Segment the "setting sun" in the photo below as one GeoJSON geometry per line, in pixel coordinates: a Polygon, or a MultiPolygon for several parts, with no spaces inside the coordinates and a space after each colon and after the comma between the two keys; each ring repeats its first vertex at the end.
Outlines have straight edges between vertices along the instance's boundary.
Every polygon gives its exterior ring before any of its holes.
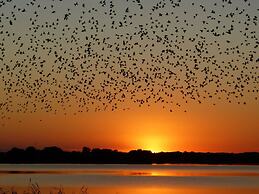
{"type": "Polygon", "coordinates": [[[159,152],[163,151],[170,150],[172,141],[172,139],[168,140],[168,131],[172,128],[172,124],[168,122],[165,118],[159,117],[154,118],[153,116],[145,114],[139,114],[136,120],[136,116],[134,119],[134,123],[133,120],[129,126],[128,126],[130,131],[132,131],[133,135],[134,136],[135,136],[134,142],[132,142],[133,147],[137,148],[141,148],[146,150],[150,150],[153,152],[159,152]]]}
{"type": "Polygon", "coordinates": [[[149,136],[151,137],[145,137],[143,140],[143,144],[144,145],[140,146],[147,150],[150,150],[154,153],[155,152],[160,152],[164,150],[165,150],[165,141],[163,141],[163,139],[159,137],[153,136],[149,136]]]}

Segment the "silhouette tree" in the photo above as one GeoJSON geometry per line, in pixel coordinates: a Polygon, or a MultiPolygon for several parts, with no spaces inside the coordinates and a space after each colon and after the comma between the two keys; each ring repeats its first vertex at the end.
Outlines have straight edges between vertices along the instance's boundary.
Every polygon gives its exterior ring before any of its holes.
{"type": "Polygon", "coordinates": [[[171,163],[175,164],[179,163],[202,164],[255,164],[259,165],[259,152],[235,153],[212,153],[190,152],[168,152],[152,153],[151,151],[138,149],[139,150],[133,150],[129,152],[121,152],[116,150],[95,148],[91,150],[91,149],[87,147],[83,147],[81,152],[76,151],[68,152],[61,149],[55,146],[45,148],[41,150],[35,148],[31,146],[25,149],[13,148],[9,151],[5,152],[0,152],[0,163],[69,163],[99,163],[116,164],[120,163],[125,164],[145,164],[158,163],[156,164],[171,163]]]}

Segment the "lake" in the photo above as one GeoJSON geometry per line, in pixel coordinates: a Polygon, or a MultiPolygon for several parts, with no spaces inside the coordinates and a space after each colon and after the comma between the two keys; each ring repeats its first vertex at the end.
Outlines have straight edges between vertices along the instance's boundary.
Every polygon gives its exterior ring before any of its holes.
{"type": "Polygon", "coordinates": [[[48,165],[42,164],[32,165],[27,164],[17,165],[4,164],[0,166],[0,187],[4,189],[13,188],[18,191],[23,191],[28,187],[30,180],[34,183],[38,183],[41,189],[42,193],[48,193],[57,190],[57,187],[63,187],[66,193],[79,193],[81,187],[86,185],[89,194],[128,194],[132,193],[143,194],[151,193],[168,194],[203,194],[207,193],[214,194],[219,193],[223,194],[242,193],[250,194],[259,193],[259,166],[235,165],[231,166],[223,165],[107,165],[101,164],[97,165],[93,164],[54,164],[48,165]]]}

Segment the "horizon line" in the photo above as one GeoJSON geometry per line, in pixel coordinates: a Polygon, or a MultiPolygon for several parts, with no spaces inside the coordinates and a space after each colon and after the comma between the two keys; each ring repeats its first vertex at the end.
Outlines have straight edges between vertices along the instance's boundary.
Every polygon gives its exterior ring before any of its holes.
{"type": "Polygon", "coordinates": [[[121,150],[112,148],[104,147],[94,147],[82,146],[81,149],[68,149],[64,148],[61,146],[54,145],[40,146],[38,147],[30,145],[28,146],[24,146],[18,147],[20,146],[14,146],[10,148],[6,149],[0,149],[0,152],[5,152],[5,153],[10,151],[13,149],[20,149],[25,151],[26,149],[30,148],[34,148],[37,150],[43,150],[47,148],[58,148],[65,152],[83,152],[83,149],[86,148],[90,151],[97,149],[102,150],[109,150],[124,153],[128,153],[132,151],[149,151],[152,153],[169,153],[173,152],[188,153],[226,153],[232,154],[247,153],[259,153],[259,150],[255,151],[257,150],[238,151],[198,151],[190,150],[192,151],[183,150],[185,151],[179,150],[170,150],[152,151],[151,149],[139,148],[132,149],[125,151],[127,150],[121,150]]]}

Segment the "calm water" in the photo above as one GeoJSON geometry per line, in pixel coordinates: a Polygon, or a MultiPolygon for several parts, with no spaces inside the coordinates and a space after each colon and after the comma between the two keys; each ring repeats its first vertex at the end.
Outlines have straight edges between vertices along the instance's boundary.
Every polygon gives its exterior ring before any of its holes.
{"type": "Polygon", "coordinates": [[[18,191],[27,188],[30,179],[40,185],[42,191],[47,193],[51,190],[55,190],[54,186],[58,187],[63,186],[67,193],[79,191],[82,186],[88,186],[88,194],[96,194],[107,193],[122,194],[137,193],[141,194],[152,193],[167,194],[171,193],[176,194],[186,194],[190,193],[196,194],[219,193],[223,194],[228,193],[243,193],[250,194],[259,193],[259,166],[225,166],[191,165],[76,165],[72,164],[70,165],[0,165],[0,187],[5,188],[15,187],[18,191]]]}

